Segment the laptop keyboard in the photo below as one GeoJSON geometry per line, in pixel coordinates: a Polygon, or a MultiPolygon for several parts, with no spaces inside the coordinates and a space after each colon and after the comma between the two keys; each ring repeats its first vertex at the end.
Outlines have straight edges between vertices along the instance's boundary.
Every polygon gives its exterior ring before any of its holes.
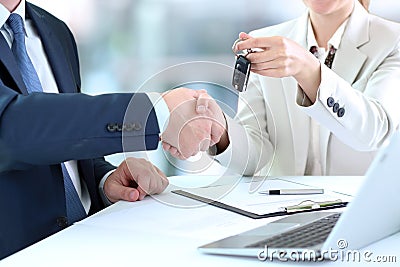
{"type": "Polygon", "coordinates": [[[247,246],[245,247],[252,248],[264,248],[266,244],[268,247],[277,248],[306,248],[314,246],[322,243],[325,241],[335,225],[341,214],[340,213],[336,213],[320,219],[315,221],[311,223],[297,228],[263,240],[253,244],[247,246]]]}

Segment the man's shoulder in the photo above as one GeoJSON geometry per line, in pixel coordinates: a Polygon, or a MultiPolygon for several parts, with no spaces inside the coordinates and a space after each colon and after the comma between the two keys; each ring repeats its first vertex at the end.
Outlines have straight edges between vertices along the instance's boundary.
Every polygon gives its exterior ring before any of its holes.
{"type": "Polygon", "coordinates": [[[53,26],[51,27],[56,27],[64,29],[68,29],[68,28],[64,22],[49,12],[38,6],[31,3],[27,2],[27,13],[31,16],[35,15],[45,20],[46,24],[53,26]]]}
{"type": "Polygon", "coordinates": [[[34,12],[41,17],[47,18],[53,20],[62,22],[60,20],[49,12],[38,6],[34,4],[27,2],[28,11],[29,9],[33,12],[34,12]]]}
{"type": "Polygon", "coordinates": [[[37,27],[46,27],[50,29],[52,33],[54,33],[56,37],[60,40],[62,40],[61,44],[64,45],[72,43],[75,47],[75,41],[72,33],[68,26],[61,20],[49,12],[40,7],[37,6],[31,3],[27,2],[26,11],[28,16],[32,19],[38,21],[36,22],[42,21],[37,27]]]}

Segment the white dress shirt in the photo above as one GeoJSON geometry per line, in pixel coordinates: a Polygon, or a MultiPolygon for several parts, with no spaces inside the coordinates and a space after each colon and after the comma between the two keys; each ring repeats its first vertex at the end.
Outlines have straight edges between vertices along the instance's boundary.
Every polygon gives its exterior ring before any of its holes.
{"type": "MultiPolygon", "coordinates": [[[[321,157],[320,144],[320,126],[318,122],[312,118],[310,118],[310,134],[308,154],[307,160],[306,164],[305,175],[317,175],[315,176],[326,174],[326,170],[322,169],[321,157]]],[[[342,36],[344,32],[348,19],[342,23],[340,27],[336,31],[327,44],[328,50],[323,47],[319,47],[317,42],[315,36],[311,23],[310,18],[308,21],[307,38],[308,51],[313,46],[317,47],[317,57],[322,64],[324,64],[325,60],[328,55],[330,47],[339,48],[342,36]]]]}

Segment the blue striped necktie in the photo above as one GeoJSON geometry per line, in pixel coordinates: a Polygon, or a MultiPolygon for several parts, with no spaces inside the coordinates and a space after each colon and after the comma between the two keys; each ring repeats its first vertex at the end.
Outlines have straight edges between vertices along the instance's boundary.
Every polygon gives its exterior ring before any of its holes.
{"type": "MultiPolygon", "coordinates": [[[[18,14],[12,13],[7,20],[7,24],[11,29],[14,36],[14,40],[12,46],[12,51],[19,67],[24,82],[27,88],[28,93],[43,92],[43,90],[39,78],[31,61],[27,53],[25,42],[25,30],[22,17],[18,14]]],[[[61,166],[64,179],[64,184],[66,199],[67,216],[70,224],[86,217],[86,213],[80,200],[76,190],[66,168],[63,162],[61,166]]]]}

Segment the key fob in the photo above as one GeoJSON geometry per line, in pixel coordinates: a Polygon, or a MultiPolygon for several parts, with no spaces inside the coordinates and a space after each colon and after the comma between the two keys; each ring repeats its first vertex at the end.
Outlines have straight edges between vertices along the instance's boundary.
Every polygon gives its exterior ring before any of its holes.
{"type": "Polygon", "coordinates": [[[246,90],[249,77],[250,73],[251,63],[245,56],[241,55],[239,55],[236,60],[233,74],[232,83],[233,87],[240,92],[242,92],[246,90]]]}

